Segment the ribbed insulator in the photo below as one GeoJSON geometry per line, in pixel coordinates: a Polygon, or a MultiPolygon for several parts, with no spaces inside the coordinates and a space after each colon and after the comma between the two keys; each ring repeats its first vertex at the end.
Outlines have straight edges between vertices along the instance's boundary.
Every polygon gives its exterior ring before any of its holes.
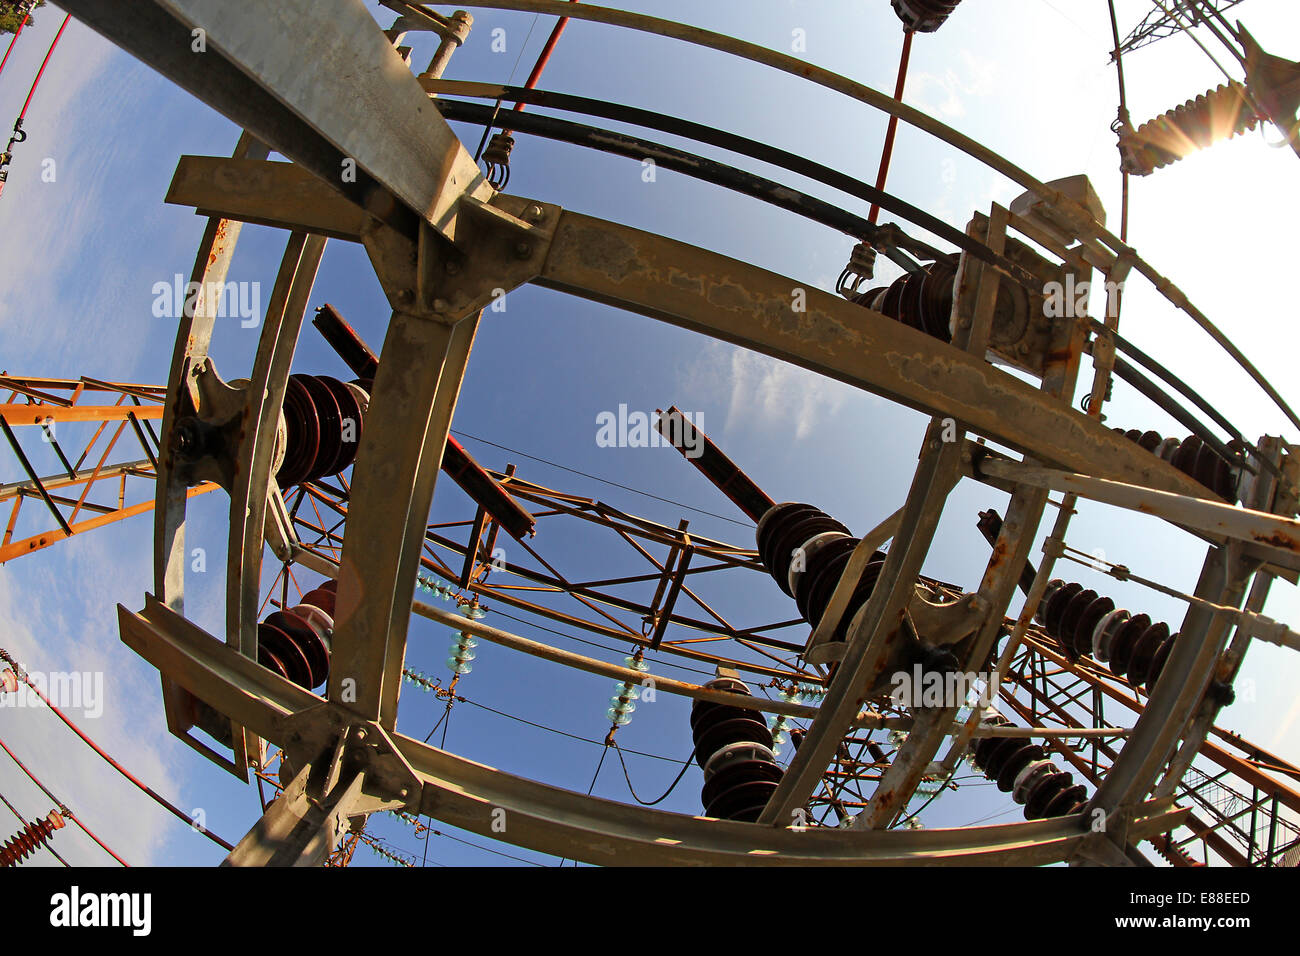
{"type": "Polygon", "coordinates": [[[916,272],[907,273],[899,277],[887,287],[876,287],[854,296],[849,300],[876,311],[945,342],[951,341],[951,320],[956,272],[955,264],[947,260],[939,260],[916,272]]]}
{"type": "Polygon", "coordinates": [[[849,529],[817,507],[804,503],[786,502],[769,509],[760,519],[756,528],[757,549],[765,565],[784,593],[793,596],[790,580],[792,565],[804,564],[805,569],[808,556],[806,545],[815,539],[829,533],[837,533],[847,537],[849,529]],[[794,560],[802,553],[802,563],[794,560]]]}
{"type": "MultiPolygon", "coordinates": [[[[819,623],[859,539],[850,535],[846,527],[813,505],[789,502],[772,507],[760,520],[756,530],[757,548],[765,565],[782,590],[794,598],[802,616],[814,627],[819,623]]],[[[853,617],[870,596],[884,563],[885,553],[877,550],[868,563],[832,638],[842,641],[853,617]]]]}
{"type": "Polygon", "coordinates": [[[447,666],[455,674],[466,674],[472,672],[472,661],[476,659],[475,649],[479,643],[473,634],[467,631],[460,631],[449,647],[449,656],[446,661],[447,666]]]}
{"type": "Polygon", "coordinates": [[[1155,454],[1226,500],[1235,503],[1237,499],[1238,468],[1196,436],[1189,436],[1182,440],[1166,438],[1153,431],[1143,432],[1137,429],[1114,428],[1113,430],[1155,454]]]}
{"type": "Polygon", "coordinates": [[[10,867],[15,866],[37,849],[46,844],[55,830],[60,829],[65,825],[62,816],[56,811],[53,811],[44,819],[28,823],[0,848],[0,867],[10,867]]]}
{"type": "Polygon", "coordinates": [[[1074,656],[1090,655],[1117,676],[1126,678],[1131,685],[1152,688],[1162,671],[1178,637],[1164,622],[1153,622],[1147,614],[1131,615],[1128,610],[1117,608],[1113,600],[1079,584],[1053,579],[1048,585],[1035,617],[1046,631],[1074,656]]]}
{"type": "Polygon", "coordinates": [[[337,582],[331,580],[304,594],[299,604],[291,608],[271,613],[258,627],[258,662],[296,684],[309,690],[319,687],[328,678],[337,582]]]}
{"type": "MultiPolygon", "coordinates": [[[[696,760],[704,772],[705,782],[700,795],[705,815],[713,818],[755,822],[778,785],[783,772],[773,753],[773,737],[761,713],[750,708],[696,699],[692,707],[690,720],[696,760]]],[[[718,678],[703,686],[709,689],[747,695],[751,692],[746,684],[734,678],[718,678]]]]}
{"type": "Polygon", "coordinates": [[[1185,867],[1203,867],[1205,864],[1192,858],[1180,847],[1173,843],[1170,833],[1154,835],[1150,841],[1152,846],[1161,857],[1172,866],[1185,867]]]}
{"type": "Polygon", "coordinates": [[[1234,81],[1207,92],[1119,136],[1123,170],[1138,175],[1148,175],[1155,169],[1172,163],[1216,142],[1253,129],[1260,121],[1247,99],[1245,86],[1234,81]]]}
{"type": "Polygon", "coordinates": [[[958,6],[961,0],[891,0],[893,9],[903,23],[906,29],[918,32],[933,32],[938,30],[958,6]]]}
{"type": "MultiPolygon", "coordinates": [[[[1061,770],[1050,760],[1042,747],[1025,738],[999,737],[984,737],[979,740],[972,753],[976,767],[1003,792],[1011,793],[1016,803],[1023,805],[1026,819],[1033,820],[1065,816],[1079,812],[1087,802],[1087,790],[1082,784],[1074,784],[1072,774],[1061,770]]],[[[983,723],[995,726],[1009,725],[1010,721],[996,714],[983,723]]]]}
{"type": "MultiPolygon", "coordinates": [[[[957,259],[941,259],[899,277],[887,287],[877,287],[846,296],[850,301],[875,311],[944,342],[952,341],[952,319],[957,271],[957,259]]],[[[1022,285],[1007,281],[999,284],[992,324],[992,345],[996,347],[1009,345],[1020,340],[1028,326],[1029,300],[1022,285]]]]}
{"type": "Polygon", "coordinates": [[[289,377],[283,404],[286,433],[285,456],[275,478],[282,488],[336,474],[354,462],[361,438],[364,414],[369,402],[368,392],[356,383],[346,383],[328,376],[294,374],[289,377]]]}

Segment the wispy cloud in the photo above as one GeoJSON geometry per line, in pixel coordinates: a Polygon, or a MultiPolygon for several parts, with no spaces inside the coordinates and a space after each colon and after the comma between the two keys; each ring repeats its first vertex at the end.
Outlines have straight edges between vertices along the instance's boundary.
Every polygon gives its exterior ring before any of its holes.
{"type": "Polygon", "coordinates": [[[933,116],[949,119],[965,115],[967,102],[973,98],[987,97],[996,90],[999,71],[995,61],[978,57],[968,51],[962,51],[958,62],[947,67],[942,73],[926,72],[912,73],[909,77],[904,99],[910,104],[933,116]]]}
{"type": "MultiPolygon", "coordinates": [[[[5,649],[30,671],[101,674],[103,683],[102,713],[95,717],[75,708],[61,708],[86,733],[138,777],[171,799],[177,774],[157,744],[169,740],[156,701],[157,689],[128,649],[118,642],[115,604],[122,581],[138,581],[148,573],[141,560],[108,551],[109,538],[78,537],[75,564],[50,559],[42,569],[13,562],[0,573],[0,611],[5,649]],[[115,567],[112,577],[85,573],[88,566],[115,567]]],[[[159,862],[168,837],[179,824],[111,768],[45,707],[6,707],[4,737],[17,756],[104,841],[132,865],[159,862]]],[[[49,801],[6,756],[0,758],[0,788],[29,819],[45,815],[49,801]]],[[[52,839],[52,845],[72,864],[111,865],[113,861],[72,823],[52,839]]],[[[16,832],[19,823],[5,810],[0,832],[16,832]]],[[[31,862],[55,862],[43,850],[31,862]]]]}
{"type": "MultiPolygon", "coordinates": [[[[17,148],[0,204],[0,345],[8,369],[15,374],[86,374],[128,378],[151,353],[146,345],[159,331],[149,314],[151,280],[140,276],[161,270],[149,263],[157,238],[137,213],[146,198],[155,206],[162,192],[158,163],[175,163],[144,125],[150,119],[148,96],[162,80],[75,20],[70,23],[39,86],[25,124],[29,138],[17,148]],[[74,336],[61,334],[70,327],[79,330],[74,336]]],[[[29,40],[26,32],[6,70],[6,85],[0,92],[0,115],[15,115],[50,37],[39,31],[29,40]]],[[[38,25],[52,33],[60,20],[47,14],[38,25]]]]}
{"type": "Polygon", "coordinates": [[[835,415],[842,407],[851,389],[847,386],[787,363],[751,351],[715,341],[708,344],[687,373],[687,386],[692,392],[724,401],[727,407],[726,428],[769,428],[792,434],[796,440],[806,438],[826,419],[835,415]]]}

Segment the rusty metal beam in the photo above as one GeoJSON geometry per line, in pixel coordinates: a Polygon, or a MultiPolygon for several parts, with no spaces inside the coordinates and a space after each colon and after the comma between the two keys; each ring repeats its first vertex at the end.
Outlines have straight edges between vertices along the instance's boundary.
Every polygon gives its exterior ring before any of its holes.
{"type": "Polygon", "coordinates": [[[100,406],[96,405],[74,405],[32,404],[18,403],[0,405],[0,416],[14,427],[43,425],[52,422],[57,423],[99,421],[127,421],[132,413],[139,419],[161,419],[163,415],[162,405],[147,406],[119,405],[100,406]]]}
{"type": "Polygon", "coordinates": [[[695,550],[687,537],[687,542],[681,551],[675,569],[672,574],[672,582],[662,608],[658,612],[658,617],[650,645],[651,649],[659,649],[670,621],[677,599],[681,592],[685,576],[695,550]]]}
{"type": "Polygon", "coordinates": [[[655,424],[658,431],[690,462],[742,511],[747,517],[756,522],[776,503],[711,440],[673,405],[658,417],[655,424]]]}
{"type": "MultiPolygon", "coordinates": [[[[514,844],[599,864],[628,865],[720,864],[777,865],[905,865],[934,864],[1035,865],[1067,859],[1086,837],[1078,817],[963,829],[883,832],[776,828],[705,818],[621,804],[525,779],[465,759],[392,732],[391,739],[420,786],[419,812],[490,837],[496,807],[505,810],[514,844]]],[[[333,725],[336,704],[320,709],[321,700],[234,651],[151,599],[141,615],[118,607],[122,639],[146,660],[263,737],[280,744],[294,731],[333,725]]],[[[1187,811],[1171,810],[1168,800],[1140,807],[1131,830],[1138,838],[1166,831],[1182,822],[1187,811]]]]}
{"type": "Polygon", "coordinates": [[[1207,499],[1188,499],[1184,496],[1090,476],[997,459],[990,457],[975,464],[976,472],[1038,488],[1067,492],[1119,507],[1157,516],[1174,523],[1205,532],[1219,539],[1229,538],[1250,543],[1267,560],[1286,568],[1300,571],[1300,522],[1290,518],[1207,499]]]}
{"type": "Polygon", "coordinates": [[[736,344],[867,390],[929,414],[950,417],[976,432],[1047,462],[1129,483],[1197,497],[1211,495],[1208,489],[1083,413],[984,361],[875,312],[774,273],[697,247],[628,227],[564,211],[538,284],[637,312],[736,344]]]}
{"type": "MultiPolygon", "coordinates": [[[[94,517],[70,524],[69,531],[73,535],[109,525],[130,517],[152,511],[155,503],[149,500],[94,517]]],[[[0,565],[16,557],[44,549],[66,538],[60,533],[46,532],[16,541],[6,542],[0,549],[0,565]]],[[[218,489],[216,484],[205,482],[186,491],[186,497],[190,498],[218,489]]]]}

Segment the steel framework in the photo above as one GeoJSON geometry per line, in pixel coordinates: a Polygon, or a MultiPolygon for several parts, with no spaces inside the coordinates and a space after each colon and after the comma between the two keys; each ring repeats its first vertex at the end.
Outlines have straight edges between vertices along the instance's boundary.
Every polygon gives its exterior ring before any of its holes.
{"type": "MultiPolygon", "coordinates": [[[[156,474],[158,442],[151,423],[161,418],[165,387],[106,382],[86,377],[74,380],[20,378],[0,374],[0,394],[8,393],[0,409],[0,426],[16,461],[28,478],[0,486],[0,503],[9,508],[0,550],[0,563],[41,550],[64,538],[153,510],[153,480],[156,474]],[[64,471],[40,477],[13,429],[21,427],[36,427],[64,471]],[[69,454],[57,438],[58,425],[73,422],[98,423],[90,438],[69,454]],[[36,518],[42,530],[16,537],[23,503],[40,498],[49,518],[36,518]],[[116,447],[130,424],[142,458],[127,458],[125,451],[116,447]]],[[[214,490],[219,486],[209,482],[196,485],[186,493],[191,496],[214,490]]]]}
{"type": "Polygon", "coordinates": [[[1174,34],[1190,29],[1207,20],[1207,16],[1220,15],[1238,5],[1242,0],[1156,0],[1155,4],[1120,44],[1119,55],[1135,51],[1174,34]]]}
{"type": "MultiPolygon", "coordinates": [[[[1078,183],[1044,183],[947,126],[856,82],[737,39],[626,11],[538,0],[463,4],[574,17],[711,48],[802,77],[890,114],[983,162],[1027,191],[1021,202],[974,217],[960,241],[950,344],[857,303],[807,288],[805,312],[791,311],[793,280],[697,247],[493,189],[437,110],[441,71],[472,18],[441,18],[417,3],[390,2],[401,18],[385,33],[358,2],[144,0],[128,25],[106,0],[65,0],[73,14],[246,129],[231,159],[183,157],[167,198],[210,216],[191,278],[204,290],[225,279],[242,221],[290,232],[250,375],[223,381],[207,357],[217,303],[204,298],[180,321],[156,460],[155,583],[142,611],[119,608],[122,640],[160,670],[169,729],[241,778],[268,766],[268,741],[281,751],[281,793],[228,859],[232,865],[318,863],[349,858],[361,821],[378,810],[430,816],[493,838],[497,813],[509,818],[509,842],[593,863],[835,864],[1141,862],[1144,840],[1171,862],[1275,863],[1295,854],[1298,770],[1213,726],[1252,637],[1297,647],[1295,634],[1258,616],[1272,579],[1300,571],[1296,449],[1275,437],[1246,446],[1239,489],[1246,507],[1228,506],[1185,472],[1100,424],[1111,375],[1120,373],[1118,318],[1039,320],[1008,344],[996,305],[1005,282],[1028,287],[1097,269],[1108,282],[1139,275],[1207,332],[1299,426],[1284,398],[1174,285],[1110,232],[1078,183]],[[765,568],[757,552],[668,527],[498,471],[493,487],[535,508],[542,535],[557,520],[595,525],[649,562],[647,573],[575,582],[520,538],[526,561],[493,560],[499,517],[483,505],[467,520],[429,525],[428,514],[474,332],[493,295],[529,283],[588,298],[732,342],[895,400],[932,416],[907,500],[860,541],[819,625],[801,642],[794,620],[733,625],[711,607],[698,581],[765,568]],[[422,574],[443,579],[464,594],[664,653],[766,678],[824,687],[821,705],[748,697],[653,674],[658,690],[807,721],[798,749],[756,824],[687,816],[590,797],[486,767],[395,731],[411,613],[555,663],[631,682],[647,675],[525,638],[414,598],[422,574]],[[1208,554],[1180,633],[1149,695],[1057,643],[1034,622],[1079,496],[1158,515],[1205,540],[1208,554]],[[369,410],[350,479],[280,488],[273,478],[278,432],[295,347],[327,238],[362,243],[393,309],[369,395],[369,410]],[[1013,824],[940,830],[894,829],[919,786],[952,773],[975,738],[1033,735],[1097,788],[1083,813],[1013,824]],[[282,565],[298,564],[338,582],[327,690],[321,697],[257,663],[265,547],[282,565]],[[1030,726],[993,725],[961,700],[901,713],[880,694],[913,625],[949,648],[967,671],[995,661],[1003,708],[1030,726]],[[965,477],[1010,496],[984,575],[973,590],[920,576],[948,492],[965,477]],[[203,632],[183,615],[186,498],[211,483],[231,498],[225,640],[203,632]],[[839,643],[830,641],[868,556],[892,539],[878,581],[839,643]],[[398,47],[409,30],[431,30],[444,38],[432,63],[416,78],[398,47]],[[1057,513],[1040,566],[1028,564],[1035,534],[1050,503],[1057,513]],[[1071,405],[1085,353],[1094,367],[1086,414],[1071,405]],[[861,759],[875,732],[904,731],[894,747],[861,759]],[[829,808],[846,826],[792,825],[806,809],[823,822],[829,808]],[[701,651],[682,629],[725,643],[726,654],[701,651]],[[207,37],[208,56],[182,54],[197,29],[207,37]],[[1035,385],[990,363],[990,354],[1031,374],[1035,385]],[[1020,613],[1008,614],[1017,585],[1028,591],[1020,613]],[[193,735],[197,725],[224,744],[217,748],[193,735]]],[[[907,260],[929,248],[883,227],[865,236],[907,260]]],[[[905,220],[914,211],[887,194],[863,193],[905,220]]],[[[787,209],[819,219],[827,211],[786,194],[787,209]]],[[[725,182],[772,201],[763,181],[725,182]]]]}

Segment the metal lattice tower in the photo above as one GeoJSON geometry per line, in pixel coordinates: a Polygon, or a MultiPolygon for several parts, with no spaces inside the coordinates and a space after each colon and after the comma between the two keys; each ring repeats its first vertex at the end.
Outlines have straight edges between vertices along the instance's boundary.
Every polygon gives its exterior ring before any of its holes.
{"type": "Polygon", "coordinates": [[[1120,47],[1120,55],[1135,51],[1163,39],[1196,26],[1215,14],[1221,14],[1237,6],[1242,0],[1156,0],[1153,7],[1122,41],[1120,47]]]}
{"type": "MultiPolygon", "coordinates": [[[[64,538],[152,510],[158,446],[152,423],[161,418],[165,387],[106,382],[86,377],[75,379],[23,378],[0,374],[0,424],[14,460],[28,478],[0,486],[0,504],[8,509],[0,549],[0,563],[44,549],[64,538]],[[42,457],[62,466],[62,471],[41,476],[37,469],[43,462],[24,449],[15,430],[39,429],[48,453],[42,457]],[[57,438],[62,423],[98,423],[89,439],[69,452],[57,438]],[[38,532],[20,521],[24,503],[39,501],[46,511],[34,519],[38,532]],[[123,445],[138,445],[135,457],[119,443],[129,425],[133,433],[123,445]]],[[[217,489],[216,484],[204,483],[189,490],[190,496],[217,489]]]]}

